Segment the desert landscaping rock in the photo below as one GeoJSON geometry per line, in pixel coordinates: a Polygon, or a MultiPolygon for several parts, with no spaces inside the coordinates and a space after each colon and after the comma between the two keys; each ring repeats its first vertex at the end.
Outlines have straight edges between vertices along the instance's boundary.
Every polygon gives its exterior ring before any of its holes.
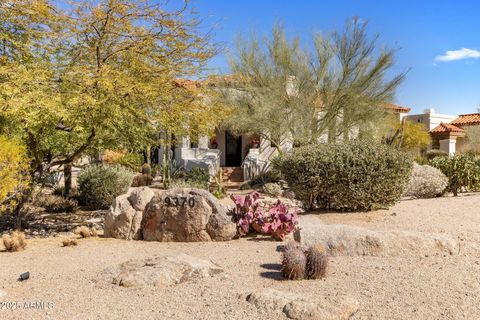
{"type": "Polygon", "coordinates": [[[146,206],[153,197],[154,193],[149,187],[139,187],[137,188],[130,188],[127,194],[121,195],[116,198],[110,209],[105,216],[105,220],[104,231],[105,237],[109,237],[128,240],[137,240],[141,239],[141,224],[143,217],[143,212],[146,206]]]}
{"type": "Polygon", "coordinates": [[[164,242],[173,241],[189,242],[204,241],[223,241],[232,239],[236,233],[236,226],[227,215],[226,211],[218,201],[210,194],[203,190],[191,188],[174,189],[155,195],[150,202],[145,210],[142,225],[143,239],[149,241],[160,241],[164,242]]]}
{"type": "Polygon", "coordinates": [[[372,256],[396,256],[419,255],[458,254],[460,249],[458,241],[450,236],[441,234],[432,234],[409,231],[396,230],[394,231],[373,231],[361,227],[338,224],[324,224],[321,220],[314,216],[302,216],[300,219],[300,229],[294,233],[294,239],[304,245],[311,245],[317,243],[323,244],[331,256],[345,255],[348,256],[365,255],[372,256]]]}
{"type": "Polygon", "coordinates": [[[308,298],[288,292],[272,289],[263,289],[247,296],[247,301],[251,303],[263,311],[277,311],[281,310],[288,318],[293,319],[311,320],[324,319],[332,320],[337,319],[349,319],[359,308],[357,301],[349,297],[344,296],[336,297],[332,297],[326,296],[322,298],[317,296],[308,298]]]}
{"type": "Polygon", "coordinates": [[[113,277],[112,283],[124,287],[135,287],[139,288],[150,287],[163,287],[213,276],[222,272],[223,269],[209,261],[180,253],[175,255],[161,256],[148,259],[136,260],[130,260],[121,264],[117,267],[106,271],[108,275],[113,277]]]}
{"type": "Polygon", "coordinates": [[[153,198],[154,194],[153,190],[148,187],[141,187],[137,188],[132,188],[128,197],[128,199],[132,206],[136,211],[144,211],[144,210],[147,205],[151,200],[153,198]]]}
{"type": "Polygon", "coordinates": [[[0,291],[0,298],[2,298],[6,296],[7,295],[5,291],[1,290],[0,291]]]}

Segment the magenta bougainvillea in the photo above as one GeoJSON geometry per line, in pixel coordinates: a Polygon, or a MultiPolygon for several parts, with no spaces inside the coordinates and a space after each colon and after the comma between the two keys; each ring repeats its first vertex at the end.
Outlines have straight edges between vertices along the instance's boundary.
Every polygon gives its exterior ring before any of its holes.
{"type": "Polygon", "coordinates": [[[239,236],[245,236],[253,229],[258,232],[270,235],[279,240],[283,240],[285,236],[294,231],[298,228],[297,210],[293,210],[279,200],[272,205],[261,205],[259,200],[260,196],[258,192],[253,192],[247,195],[232,195],[231,198],[235,203],[235,208],[233,209],[234,219],[237,224],[237,228],[239,236]]]}

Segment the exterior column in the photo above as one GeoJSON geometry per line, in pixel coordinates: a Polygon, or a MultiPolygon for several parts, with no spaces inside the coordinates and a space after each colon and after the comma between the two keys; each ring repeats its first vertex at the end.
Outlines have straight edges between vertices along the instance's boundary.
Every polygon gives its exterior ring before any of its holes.
{"type": "Polygon", "coordinates": [[[440,150],[442,150],[446,152],[451,156],[455,154],[456,150],[456,138],[451,138],[449,139],[440,140],[439,142],[440,144],[440,150]]]}
{"type": "Polygon", "coordinates": [[[208,147],[209,141],[208,136],[204,135],[200,135],[198,141],[198,148],[203,149],[208,149],[208,147]]]}

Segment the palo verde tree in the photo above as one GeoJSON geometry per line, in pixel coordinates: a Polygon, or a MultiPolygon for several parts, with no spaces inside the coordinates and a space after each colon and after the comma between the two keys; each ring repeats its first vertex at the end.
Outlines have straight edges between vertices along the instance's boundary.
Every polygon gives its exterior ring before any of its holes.
{"type": "Polygon", "coordinates": [[[281,153],[281,145],[285,139],[292,139],[297,142],[303,142],[308,135],[308,126],[304,125],[314,117],[314,110],[312,106],[314,92],[311,83],[308,56],[301,48],[299,37],[289,40],[282,25],[276,25],[273,29],[271,37],[258,38],[253,36],[249,41],[239,37],[236,55],[230,59],[230,63],[233,76],[234,87],[223,86],[222,97],[228,105],[232,106],[232,115],[224,124],[235,134],[253,134],[258,135],[267,140],[281,153]]]}
{"type": "Polygon", "coordinates": [[[347,140],[353,132],[367,132],[370,127],[388,115],[385,111],[385,105],[393,100],[395,90],[405,77],[404,72],[390,78],[386,74],[393,67],[395,50],[381,49],[378,45],[378,36],[370,38],[367,33],[367,24],[354,19],[342,32],[335,32],[327,36],[316,35],[313,40],[313,52],[302,50],[299,39],[288,40],[282,27],[278,26],[274,28],[271,37],[240,41],[236,55],[231,62],[232,75],[238,83],[237,90],[225,90],[224,98],[234,107],[234,116],[226,123],[234,132],[258,134],[278,145],[278,140],[282,138],[293,139],[297,144],[317,142],[328,134],[329,141],[334,142],[340,137],[347,140]]]}
{"type": "MultiPolygon", "coordinates": [[[[174,79],[181,76],[188,77],[197,74],[216,50],[210,45],[208,36],[199,32],[200,22],[186,1],[179,7],[166,10],[164,4],[156,1],[138,0],[129,1],[119,0],[78,1],[62,10],[52,2],[45,0],[22,0],[26,5],[18,6],[19,0],[1,8],[6,12],[4,25],[27,21],[22,28],[10,28],[12,36],[20,45],[12,42],[6,54],[7,58],[0,70],[0,96],[2,100],[1,116],[10,124],[1,130],[19,135],[25,140],[32,162],[32,172],[38,182],[53,166],[64,166],[66,175],[66,193],[68,193],[70,168],[73,163],[88,152],[108,148],[142,148],[156,141],[159,127],[165,117],[175,117],[174,111],[182,117],[184,112],[179,106],[173,111],[171,106],[176,97],[174,79]],[[28,60],[18,58],[20,48],[26,48],[28,60]]],[[[190,109],[190,115],[195,114],[195,109],[190,109]]]]}
{"type": "Polygon", "coordinates": [[[361,22],[356,18],[347,23],[343,32],[335,32],[328,36],[317,35],[314,40],[315,52],[313,56],[313,80],[315,84],[317,95],[317,101],[321,101],[321,116],[315,120],[316,137],[328,131],[329,142],[336,141],[338,137],[348,140],[352,132],[356,130],[364,131],[387,116],[384,111],[386,104],[392,101],[397,88],[405,77],[405,73],[398,74],[389,79],[386,74],[394,65],[395,50],[378,48],[378,35],[370,39],[367,30],[368,23],[361,22]]]}

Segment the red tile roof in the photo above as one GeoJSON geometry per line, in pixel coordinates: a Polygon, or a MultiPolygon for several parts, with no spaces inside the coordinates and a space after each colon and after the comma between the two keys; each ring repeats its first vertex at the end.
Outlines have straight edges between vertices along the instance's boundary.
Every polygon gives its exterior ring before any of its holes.
{"type": "Polygon", "coordinates": [[[391,109],[396,112],[401,113],[407,113],[411,111],[411,108],[407,107],[405,107],[397,105],[391,103],[387,103],[386,106],[387,108],[391,109]]]}
{"type": "Polygon", "coordinates": [[[459,115],[459,117],[452,121],[451,124],[459,126],[470,125],[475,125],[480,124],[480,113],[473,113],[471,114],[467,114],[459,115]]]}
{"type": "Polygon", "coordinates": [[[451,124],[443,123],[443,122],[429,132],[434,133],[453,132],[464,132],[464,130],[463,129],[451,124]]]}

